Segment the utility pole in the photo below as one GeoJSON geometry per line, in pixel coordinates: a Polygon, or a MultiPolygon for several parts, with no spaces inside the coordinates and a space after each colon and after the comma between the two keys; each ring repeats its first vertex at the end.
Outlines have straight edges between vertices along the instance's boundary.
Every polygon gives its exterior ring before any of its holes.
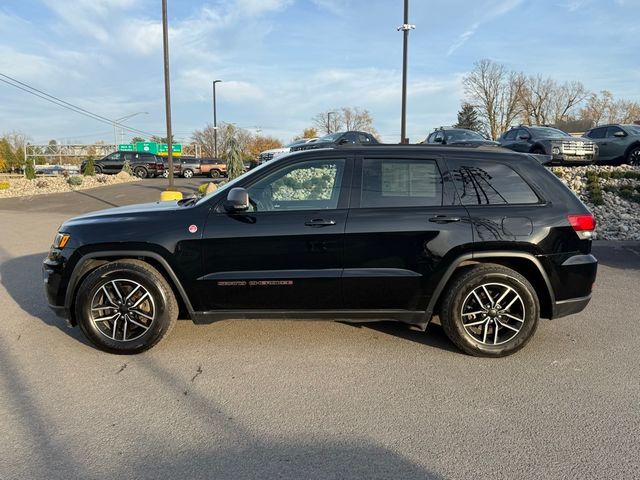
{"type": "Polygon", "coordinates": [[[337,113],[334,111],[329,111],[331,112],[327,112],[327,134],[329,134],[331,133],[330,122],[330,117],[331,115],[335,115],[337,113]]]}
{"type": "Polygon", "coordinates": [[[218,157],[217,140],[217,123],[216,100],[216,83],[223,82],[220,80],[213,80],[213,105],[214,127],[214,156],[217,160],[218,157]]]}
{"type": "Polygon", "coordinates": [[[173,142],[171,118],[170,89],[169,56],[168,31],[167,4],[167,0],[162,0],[162,14],[163,36],[164,73],[165,95],[166,121],[167,134],[168,152],[168,163],[169,173],[168,177],[169,181],[168,190],[170,191],[174,190],[174,180],[173,157],[172,152],[173,142]]]}
{"type": "Polygon", "coordinates": [[[408,36],[410,30],[415,29],[415,25],[409,25],[409,15],[408,11],[409,7],[409,0],[404,0],[404,22],[402,26],[398,27],[398,31],[403,31],[403,67],[402,90],[402,101],[401,124],[401,143],[409,143],[409,140],[406,136],[406,111],[407,89],[407,74],[408,52],[408,36]]]}

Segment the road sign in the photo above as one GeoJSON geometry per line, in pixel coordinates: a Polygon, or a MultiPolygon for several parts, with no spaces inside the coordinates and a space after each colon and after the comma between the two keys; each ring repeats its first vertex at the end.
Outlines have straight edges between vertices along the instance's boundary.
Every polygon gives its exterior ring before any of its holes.
{"type": "Polygon", "coordinates": [[[133,152],[134,150],[134,145],[130,144],[119,144],[118,146],[118,150],[121,151],[133,152]]]}
{"type": "Polygon", "coordinates": [[[135,145],[135,151],[140,152],[144,152],[148,153],[157,154],[158,152],[158,144],[155,142],[137,142],[135,145]]]}
{"type": "MultiPolygon", "coordinates": [[[[168,154],[168,145],[166,144],[158,144],[158,152],[157,150],[158,155],[167,156],[168,154]]],[[[175,156],[181,156],[182,152],[182,144],[173,144],[172,147],[172,154],[175,156]]]]}

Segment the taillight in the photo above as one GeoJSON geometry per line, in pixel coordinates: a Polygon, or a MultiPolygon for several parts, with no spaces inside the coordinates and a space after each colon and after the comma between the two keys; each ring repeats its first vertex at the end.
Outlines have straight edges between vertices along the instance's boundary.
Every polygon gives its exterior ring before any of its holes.
{"type": "Polygon", "coordinates": [[[567,216],[569,222],[572,227],[581,239],[591,239],[596,226],[595,218],[592,214],[589,213],[585,214],[571,214],[567,216]]]}

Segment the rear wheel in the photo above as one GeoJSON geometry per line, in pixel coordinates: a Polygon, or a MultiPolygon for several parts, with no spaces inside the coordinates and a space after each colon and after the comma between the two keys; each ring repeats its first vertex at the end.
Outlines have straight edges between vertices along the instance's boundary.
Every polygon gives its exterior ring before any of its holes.
{"type": "Polygon", "coordinates": [[[627,163],[634,166],[640,166],[640,147],[635,147],[635,148],[631,150],[627,156],[626,163],[627,163]]]}
{"type": "Polygon", "coordinates": [[[147,178],[149,174],[148,173],[147,169],[143,167],[137,167],[136,169],[135,167],[134,173],[137,177],[142,178],[147,178]]]}
{"type": "Polygon", "coordinates": [[[210,177],[213,178],[218,178],[221,176],[221,172],[218,170],[212,169],[210,172],[210,177]]]}
{"type": "Polygon", "coordinates": [[[452,342],[466,353],[477,356],[498,357],[510,355],[525,346],[536,330],[539,319],[539,303],[537,295],[530,283],[519,273],[503,266],[494,264],[480,264],[461,271],[450,286],[442,304],[441,321],[443,329],[452,342]]]}
{"type": "Polygon", "coordinates": [[[151,348],[168,335],[175,324],[178,313],[178,307],[173,291],[165,279],[156,269],[142,261],[134,260],[118,260],[102,266],[90,273],[79,287],[75,308],[77,321],[86,337],[97,347],[107,352],[121,354],[136,354],[151,348]]]}

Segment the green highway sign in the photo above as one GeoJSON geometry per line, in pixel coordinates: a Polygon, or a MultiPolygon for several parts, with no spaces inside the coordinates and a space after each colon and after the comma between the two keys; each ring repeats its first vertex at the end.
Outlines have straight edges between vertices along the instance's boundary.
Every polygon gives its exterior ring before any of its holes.
{"type": "Polygon", "coordinates": [[[124,151],[133,152],[134,150],[134,145],[130,144],[119,144],[118,146],[118,150],[120,151],[124,151]]]}
{"type": "MultiPolygon", "coordinates": [[[[162,144],[158,144],[158,149],[157,153],[160,155],[168,155],[168,145],[163,143],[162,144]]],[[[182,144],[173,144],[172,147],[172,154],[176,156],[180,156],[182,153],[182,144]]]]}
{"type": "Polygon", "coordinates": [[[159,153],[158,152],[158,144],[155,142],[137,142],[135,145],[135,151],[140,152],[145,152],[155,154],[159,153]]]}

